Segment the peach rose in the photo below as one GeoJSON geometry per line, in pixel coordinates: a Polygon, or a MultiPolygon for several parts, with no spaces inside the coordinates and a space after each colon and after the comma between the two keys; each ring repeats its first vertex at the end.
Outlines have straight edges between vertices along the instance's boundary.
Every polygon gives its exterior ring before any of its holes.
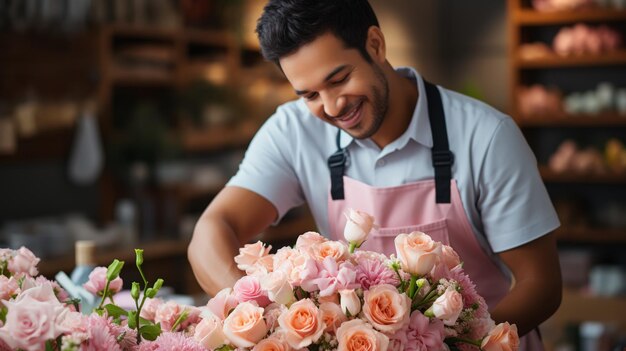
{"type": "Polygon", "coordinates": [[[373,287],[364,292],[364,297],[363,312],[367,320],[378,330],[388,334],[392,334],[408,324],[410,315],[411,301],[407,295],[398,291],[393,285],[387,284],[382,284],[373,287]]]}
{"type": "Polygon", "coordinates": [[[442,245],[442,257],[443,261],[448,268],[448,269],[452,269],[461,263],[460,258],[457,252],[450,246],[446,245],[442,245]]]}
{"type": "Polygon", "coordinates": [[[255,304],[251,302],[243,302],[236,307],[232,312],[224,321],[223,331],[225,335],[231,343],[238,347],[243,348],[252,347],[266,335],[268,329],[263,318],[263,308],[259,307],[255,304]]]}
{"type": "Polygon", "coordinates": [[[374,226],[374,217],[365,212],[352,209],[349,209],[347,214],[343,213],[347,220],[344,230],[344,237],[348,243],[352,244],[358,247],[366,240],[370,232],[374,226]]]}
{"type": "Polygon", "coordinates": [[[319,304],[328,302],[340,305],[340,297],[338,293],[337,293],[326,296],[318,296],[317,300],[319,304]]]}
{"type": "Polygon", "coordinates": [[[258,240],[255,244],[247,244],[242,248],[239,249],[239,254],[234,259],[239,269],[248,273],[249,270],[253,272],[258,269],[257,265],[258,261],[263,259],[264,257],[268,256],[272,246],[265,246],[265,244],[258,240]]]}
{"type": "Polygon", "coordinates": [[[343,323],[337,330],[338,351],[386,351],[389,343],[389,338],[385,335],[375,330],[371,325],[360,319],[355,319],[343,323]]]}
{"type": "Polygon", "coordinates": [[[431,237],[424,233],[420,232],[413,232],[409,234],[399,234],[394,240],[397,255],[403,270],[413,275],[422,276],[430,272],[441,255],[442,254],[441,243],[433,241],[431,237]]]}
{"type": "Polygon", "coordinates": [[[493,328],[481,343],[481,349],[485,351],[517,351],[519,348],[519,339],[516,325],[506,322],[498,324],[494,329],[493,328]]]}
{"type": "MultiPolygon", "coordinates": [[[[296,250],[292,250],[288,251],[285,251],[285,259],[280,263],[276,260],[274,261],[275,271],[280,270],[284,272],[287,276],[289,281],[292,286],[300,286],[302,282],[301,274],[306,267],[307,257],[296,250]]],[[[278,254],[276,255],[280,254],[280,250],[278,254]]]]}
{"type": "Polygon", "coordinates": [[[273,334],[272,334],[267,338],[262,340],[253,347],[252,351],[291,351],[292,349],[286,341],[286,337],[284,332],[279,331],[273,334]]]}
{"type": "Polygon", "coordinates": [[[210,350],[215,349],[223,345],[228,343],[228,341],[222,330],[222,322],[214,315],[204,317],[200,323],[195,326],[194,339],[205,348],[210,350]]]}
{"type": "Polygon", "coordinates": [[[347,258],[349,253],[348,248],[345,244],[337,241],[327,241],[322,243],[312,245],[308,248],[307,252],[309,256],[319,262],[323,261],[326,257],[330,257],[334,259],[338,262],[342,262],[347,258]]]}
{"type": "Polygon", "coordinates": [[[313,245],[322,243],[328,240],[318,233],[310,231],[303,234],[298,237],[295,246],[296,250],[302,250],[307,248],[313,245]]]}
{"type": "Polygon", "coordinates": [[[445,325],[451,326],[455,324],[457,319],[463,308],[463,302],[462,295],[454,289],[448,288],[443,294],[436,299],[432,306],[432,309],[435,316],[443,321],[445,325]]]}
{"type": "Polygon", "coordinates": [[[339,291],[341,299],[341,309],[346,315],[355,316],[361,311],[361,302],[355,290],[353,289],[344,289],[339,291]]]}
{"type": "Polygon", "coordinates": [[[27,248],[22,246],[19,250],[14,251],[14,255],[8,262],[8,270],[14,274],[18,274],[23,273],[29,275],[33,277],[37,275],[38,271],[36,267],[40,260],[27,248]]]}
{"type": "Polygon", "coordinates": [[[279,304],[288,305],[296,300],[293,291],[293,289],[287,278],[287,275],[282,271],[277,271],[271,273],[264,277],[261,281],[261,285],[262,289],[266,290],[268,296],[271,301],[279,303],[279,304]]]}
{"type": "Polygon", "coordinates": [[[286,333],[286,339],[289,345],[295,349],[300,349],[308,346],[317,341],[323,333],[326,326],[323,320],[321,312],[310,299],[303,299],[291,305],[289,309],[281,314],[279,318],[279,325],[286,333]]]}
{"type": "Polygon", "coordinates": [[[343,312],[341,307],[337,304],[330,302],[327,302],[320,304],[319,308],[322,313],[322,319],[326,325],[325,332],[334,334],[339,326],[344,322],[347,321],[347,318],[343,312]]]}

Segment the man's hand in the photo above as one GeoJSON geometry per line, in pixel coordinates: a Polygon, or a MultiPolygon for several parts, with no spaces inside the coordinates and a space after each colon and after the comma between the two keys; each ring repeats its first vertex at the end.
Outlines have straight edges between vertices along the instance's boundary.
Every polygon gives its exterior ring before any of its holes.
{"type": "Polygon", "coordinates": [[[233,259],[238,253],[238,249],[264,230],[277,218],[277,210],[269,201],[254,192],[238,187],[225,187],[215,198],[204,212],[195,227],[192,239],[188,248],[188,258],[195,276],[203,290],[213,296],[223,288],[232,286],[244,274],[237,269],[233,259]]]}

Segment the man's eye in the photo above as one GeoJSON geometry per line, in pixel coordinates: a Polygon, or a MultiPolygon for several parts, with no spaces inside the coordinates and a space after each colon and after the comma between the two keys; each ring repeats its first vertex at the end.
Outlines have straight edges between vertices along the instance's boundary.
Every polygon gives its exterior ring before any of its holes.
{"type": "Polygon", "coordinates": [[[332,82],[333,85],[338,85],[344,82],[348,79],[349,75],[345,75],[344,77],[336,81],[332,82]]]}
{"type": "Polygon", "coordinates": [[[312,93],[305,96],[306,101],[307,100],[313,100],[316,96],[317,98],[317,93],[312,93]]]}

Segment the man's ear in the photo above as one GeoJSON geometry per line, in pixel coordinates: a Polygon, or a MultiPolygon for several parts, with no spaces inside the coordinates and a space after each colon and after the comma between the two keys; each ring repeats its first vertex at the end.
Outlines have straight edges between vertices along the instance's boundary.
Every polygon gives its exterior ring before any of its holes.
{"type": "Polygon", "coordinates": [[[367,40],[365,46],[366,50],[372,59],[380,63],[384,63],[386,60],[386,50],[385,39],[383,34],[381,30],[378,26],[371,26],[368,30],[367,40]]]}

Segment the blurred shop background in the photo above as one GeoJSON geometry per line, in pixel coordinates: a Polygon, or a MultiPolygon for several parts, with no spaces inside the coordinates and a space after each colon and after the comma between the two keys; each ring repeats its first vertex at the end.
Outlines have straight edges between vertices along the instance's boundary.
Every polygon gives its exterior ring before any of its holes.
{"type": "MultiPolygon", "coordinates": [[[[253,30],[264,0],[0,0],[0,247],[28,247],[43,259],[38,268],[46,277],[74,268],[74,241],[87,240],[96,242],[96,262],[102,266],[117,258],[133,261],[132,247],[144,247],[147,273],[163,277],[177,293],[194,295],[200,292],[186,261],[186,247],[197,217],[237,168],[250,138],[278,104],[295,98],[291,88],[276,68],[262,60],[253,30]]],[[[541,327],[549,350],[622,350],[626,342],[626,86],[626,0],[550,0],[466,1],[444,0],[371,0],[386,36],[390,62],[395,66],[412,65],[433,82],[483,100],[515,118],[536,155],[540,169],[564,226],[557,231],[565,286],[563,304],[558,313],[541,327]]],[[[306,209],[296,209],[278,226],[259,236],[276,247],[291,243],[295,236],[315,227],[306,209]]]]}

